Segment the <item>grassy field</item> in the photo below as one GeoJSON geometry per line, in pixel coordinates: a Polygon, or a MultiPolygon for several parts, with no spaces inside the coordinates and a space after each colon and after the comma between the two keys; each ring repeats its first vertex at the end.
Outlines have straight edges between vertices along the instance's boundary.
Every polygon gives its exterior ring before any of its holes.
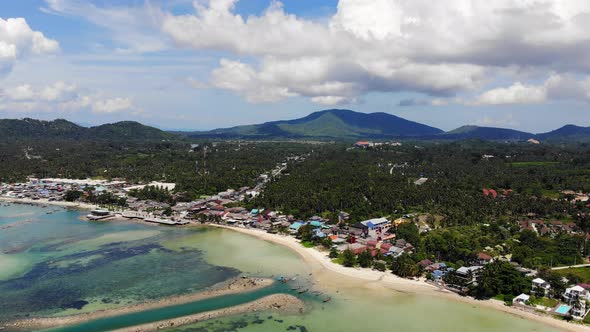
{"type": "Polygon", "coordinates": [[[559,165],[559,162],[541,161],[531,161],[529,162],[514,162],[510,163],[511,166],[518,167],[542,167],[559,165]]]}
{"type": "Polygon", "coordinates": [[[569,274],[573,274],[579,277],[582,281],[582,283],[590,283],[590,267],[583,267],[579,268],[571,268],[559,270],[554,271],[563,276],[567,276],[569,274]]]}
{"type": "Polygon", "coordinates": [[[544,307],[552,308],[556,306],[559,302],[558,300],[544,297],[539,297],[541,298],[537,298],[531,299],[532,304],[537,305],[546,306],[544,307]]]}

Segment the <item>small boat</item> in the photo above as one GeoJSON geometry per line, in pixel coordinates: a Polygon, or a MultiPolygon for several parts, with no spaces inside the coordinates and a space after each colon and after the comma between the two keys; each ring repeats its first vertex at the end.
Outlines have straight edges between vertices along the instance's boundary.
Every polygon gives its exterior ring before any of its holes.
{"type": "Polygon", "coordinates": [[[281,276],[277,278],[277,282],[278,281],[282,283],[286,283],[288,280],[289,279],[283,276],[281,276]]]}
{"type": "Polygon", "coordinates": [[[303,290],[299,290],[298,293],[301,294],[305,293],[309,290],[307,289],[301,289],[303,290]]]}
{"type": "Polygon", "coordinates": [[[328,297],[324,299],[323,302],[323,303],[327,303],[327,302],[331,301],[331,297],[328,297]]]}

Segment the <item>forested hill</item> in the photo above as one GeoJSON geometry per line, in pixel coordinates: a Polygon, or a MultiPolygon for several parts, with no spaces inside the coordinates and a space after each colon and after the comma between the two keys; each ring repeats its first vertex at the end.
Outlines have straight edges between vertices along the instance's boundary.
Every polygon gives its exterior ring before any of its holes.
{"type": "Polygon", "coordinates": [[[567,125],[560,128],[550,132],[538,135],[540,139],[544,140],[553,141],[557,141],[574,140],[581,141],[590,142],[590,127],[583,127],[572,125],[567,125]]]}
{"type": "Polygon", "coordinates": [[[313,113],[300,119],[270,122],[256,125],[249,125],[203,132],[188,133],[192,137],[242,138],[303,138],[353,139],[364,138],[416,137],[441,134],[442,130],[385,113],[373,113],[369,114],[356,112],[349,110],[326,110],[313,113]]]}
{"type": "Polygon", "coordinates": [[[474,138],[486,140],[527,140],[531,138],[536,138],[535,134],[510,129],[489,127],[469,126],[464,126],[445,133],[444,136],[447,139],[472,139],[474,138]]]}
{"type": "Polygon", "coordinates": [[[95,140],[159,140],[175,138],[176,136],[156,128],[143,125],[137,122],[127,121],[108,124],[87,128],[68,121],[63,119],[59,119],[51,121],[46,121],[27,118],[23,119],[0,119],[0,139],[5,140],[49,139],[76,140],[82,139],[95,140]]]}

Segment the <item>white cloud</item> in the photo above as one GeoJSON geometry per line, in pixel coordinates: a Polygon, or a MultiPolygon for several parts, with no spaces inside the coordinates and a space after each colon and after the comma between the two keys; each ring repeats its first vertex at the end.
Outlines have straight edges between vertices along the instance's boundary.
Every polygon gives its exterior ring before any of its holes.
{"type": "Polygon", "coordinates": [[[17,59],[21,58],[29,54],[37,55],[55,53],[59,51],[59,45],[57,41],[45,37],[42,32],[32,30],[24,18],[12,18],[4,19],[0,18],[0,74],[9,72],[17,59]]]}
{"type": "Polygon", "coordinates": [[[88,110],[97,113],[113,113],[127,111],[134,113],[140,112],[130,97],[108,97],[99,92],[89,93],[84,93],[74,84],[58,81],[53,84],[42,87],[34,87],[29,84],[23,84],[7,88],[0,91],[0,110],[4,110],[14,112],[31,112],[35,111],[46,112],[54,112],[58,111],[69,112],[75,112],[84,110],[88,110]]]}
{"type": "Polygon", "coordinates": [[[514,104],[532,104],[545,102],[547,98],[547,92],[544,86],[526,86],[519,82],[518,82],[507,88],[498,88],[490,90],[477,97],[473,104],[476,105],[491,105],[514,104]]]}
{"type": "MultiPolygon", "coordinates": [[[[562,78],[574,73],[590,73],[590,42],[587,32],[590,28],[590,1],[536,0],[498,0],[490,1],[456,0],[439,1],[423,0],[339,0],[336,14],[319,21],[287,13],[279,1],[269,1],[269,7],[260,14],[246,16],[235,13],[237,0],[194,0],[194,13],[178,14],[159,8],[150,1],[138,6],[101,6],[78,0],[46,0],[48,12],[81,17],[112,32],[112,39],[129,50],[148,52],[176,47],[218,52],[222,52],[224,58],[211,73],[209,85],[236,93],[250,102],[276,102],[293,96],[303,96],[316,103],[329,105],[353,102],[369,92],[417,92],[427,95],[431,105],[442,105],[459,100],[456,96],[476,94],[487,86],[497,86],[500,76],[507,71],[554,72],[562,78]]],[[[508,87],[492,89],[479,95],[471,104],[512,104],[539,103],[570,94],[580,97],[584,93],[571,91],[564,82],[558,83],[560,89],[532,84],[523,77],[512,77],[508,87]]],[[[0,44],[0,56],[10,57],[12,50],[0,44]]],[[[198,88],[205,87],[204,83],[189,80],[188,84],[198,88]]],[[[573,87],[582,88],[574,82],[573,87]]]]}
{"type": "Polygon", "coordinates": [[[64,99],[71,99],[76,93],[77,89],[76,85],[66,83],[62,81],[58,81],[52,85],[46,87],[41,90],[40,94],[41,100],[52,101],[56,101],[64,99]]]}
{"type": "Polygon", "coordinates": [[[9,99],[19,101],[30,100],[34,98],[35,94],[30,84],[24,84],[18,86],[6,89],[2,92],[1,96],[6,99],[9,99]]]}
{"type": "Polygon", "coordinates": [[[132,110],[134,107],[132,99],[128,98],[112,98],[114,99],[101,100],[95,101],[92,106],[93,112],[98,113],[113,113],[128,110],[132,110]]]}
{"type": "Polygon", "coordinates": [[[467,103],[473,105],[495,105],[518,104],[534,104],[543,103],[552,100],[557,100],[566,99],[590,102],[590,76],[584,78],[578,79],[570,75],[566,75],[552,74],[543,84],[537,85],[525,85],[519,82],[515,83],[509,87],[505,88],[497,88],[489,90],[478,96],[472,101],[467,103]]]}

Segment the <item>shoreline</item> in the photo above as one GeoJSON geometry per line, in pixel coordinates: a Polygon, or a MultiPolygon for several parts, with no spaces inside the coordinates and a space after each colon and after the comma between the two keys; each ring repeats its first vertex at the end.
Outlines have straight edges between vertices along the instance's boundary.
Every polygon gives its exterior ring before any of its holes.
{"type": "MultiPolygon", "coordinates": [[[[169,297],[153,301],[145,302],[118,308],[107,309],[74,315],[51,317],[44,317],[25,319],[8,322],[5,326],[11,328],[34,330],[65,326],[74,325],[94,320],[155,309],[199,301],[220,296],[244,293],[260,289],[271,286],[275,281],[268,278],[246,278],[238,277],[222,283],[212,286],[207,290],[201,292],[183,295],[169,297]]],[[[220,310],[229,309],[228,307],[220,310]]]]}
{"type": "Polygon", "coordinates": [[[91,210],[99,208],[97,205],[90,204],[86,203],[75,202],[57,201],[50,201],[47,199],[41,199],[35,200],[27,198],[13,198],[4,196],[0,196],[0,202],[12,203],[17,204],[41,205],[54,206],[77,209],[82,210],[91,210]]]}
{"type": "Polygon", "coordinates": [[[534,313],[513,307],[506,306],[503,302],[494,299],[486,300],[477,300],[470,297],[465,297],[421,281],[406,279],[398,277],[389,272],[380,272],[375,270],[360,268],[348,268],[332,262],[325,253],[319,251],[314,248],[305,248],[293,237],[267,233],[261,230],[232,227],[224,225],[211,224],[209,226],[231,230],[284,246],[295,252],[311,267],[314,280],[321,287],[336,289],[340,287],[366,287],[392,290],[397,292],[418,294],[434,296],[475,306],[481,308],[493,309],[525,319],[531,320],[545,325],[565,331],[577,332],[582,331],[590,331],[590,326],[579,324],[571,323],[545,315],[534,313]]]}
{"type": "Polygon", "coordinates": [[[143,332],[154,331],[166,328],[171,328],[177,326],[183,326],[197,323],[203,321],[229,316],[254,312],[275,310],[282,313],[291,314],[301,313],[305,310],[305,305],[303,301],[292,295],[286,294],[274,294],[263,297],[257,300],[239,305],[211,311],[155,322],[114,330],[117,332],[143,332]]]}

